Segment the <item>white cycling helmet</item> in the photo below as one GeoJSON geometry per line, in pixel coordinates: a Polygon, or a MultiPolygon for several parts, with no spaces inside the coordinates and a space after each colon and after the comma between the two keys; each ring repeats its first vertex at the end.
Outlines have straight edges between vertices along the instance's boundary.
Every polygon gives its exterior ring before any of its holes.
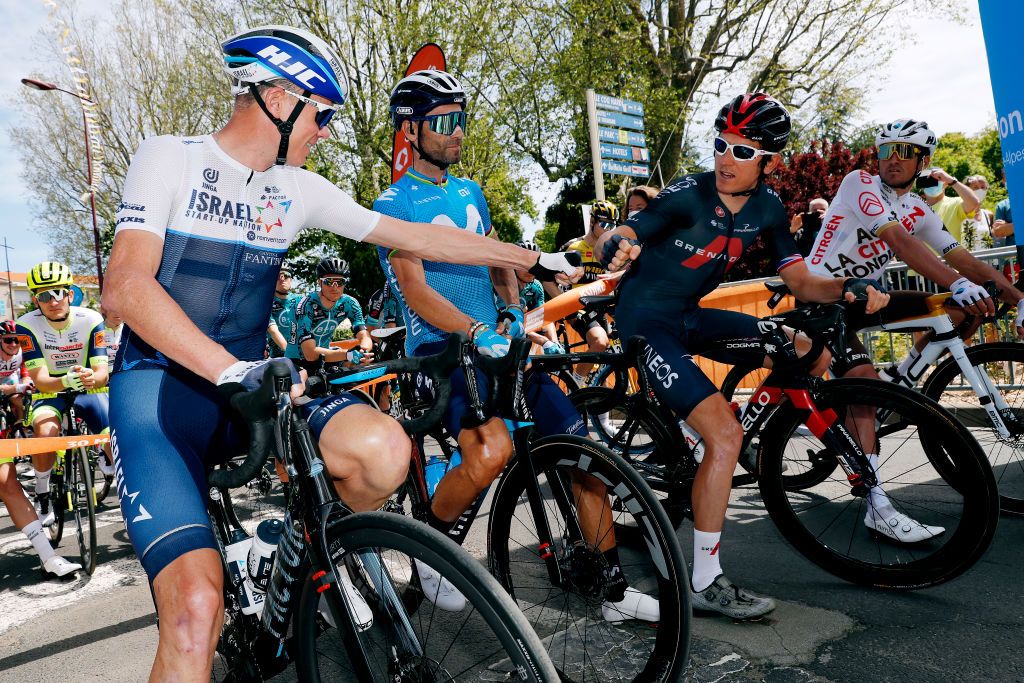
{"type": "Polygon", "coordinates": [[[934,132],[929,129],[927,122],[906,118],[896,120],[881,126],[876,134],[875,142],[876,148],[884,143],[901,142],[909,143],[926,150],[926,155],[930,156],[935,151],[937,144],[937,138],[934,132]]]}

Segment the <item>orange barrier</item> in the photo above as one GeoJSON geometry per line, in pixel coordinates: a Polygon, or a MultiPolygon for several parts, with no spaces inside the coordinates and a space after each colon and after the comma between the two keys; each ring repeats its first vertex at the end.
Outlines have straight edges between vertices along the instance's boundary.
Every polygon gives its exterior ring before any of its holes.
{"type": "Polygon", "coordinates": [[[98,435],[84,435],[72,437],[56,437],[16,439],[10,439],[0,440],[0,458],[9,458],[89,446],[109,443],[109,434],[100,434],[98,435]]]}
{"type": "Polygon", "coordinates": [[[565,292],[547,301],[541,306],[526,313],[525,324],[527,332],[533,332],[547,324],[558,321],[581,310],[579,299],[584,296],[598,296],[610,294],[618,284],[621,274],[612,277],[600,280],[565,292]]]}
{"type": "Polygon", "coordinates": [[[377,384],[395,379],[398,376],[394,374],[387,374],[382,376],[358,385],[352,387],[352,390],[359,390],[366,391],[368,394],[370,388],[377,384]]]}
{"type": "Polygon", "coordinates": [[[338,341],[332,341],[330,344],[331,347],[344,349],[349,350],[355,348],[358,344],[358,340],[354,338],[338,341]]]}

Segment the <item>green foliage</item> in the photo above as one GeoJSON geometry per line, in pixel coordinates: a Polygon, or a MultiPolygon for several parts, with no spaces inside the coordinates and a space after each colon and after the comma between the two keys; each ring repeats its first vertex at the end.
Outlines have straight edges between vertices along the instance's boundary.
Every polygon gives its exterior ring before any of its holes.
{"type": "Polygon", "coordinates": [[[558,228],[558,224],[554,223],[546,223],[544,227],[536,231],[533,237],[533,240],[543,252],[555,252],[560,245],[556,239],[558,228]]]}
{"type": "Polygon", "coordinates": [[[961,181],[971,175],[982,175],[989,181],[990,190],[981,206],[993,211],[996,203],[1007,196],[1005,186],[1000,183],[1002,176],[1002,154],[997,130],[989,128],[973,136],[967,136],[959,132],[951,132],[940,137],[938,146],[932,158],[932,166],[940,167],[961,181]]]}

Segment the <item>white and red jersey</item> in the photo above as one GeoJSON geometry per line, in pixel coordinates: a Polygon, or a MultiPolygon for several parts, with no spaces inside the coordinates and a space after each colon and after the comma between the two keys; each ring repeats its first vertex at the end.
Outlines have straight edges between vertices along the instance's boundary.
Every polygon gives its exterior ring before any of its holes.
{"type": "Polygon", "coordinates": [[[893,252],[882,236],[885,230],[898,226],[922,240],[941,257],[962,246],[945,228],[941,220],[919,196],[911,191],[900,196],[876,176],[861,170],[852,172],[845,177],[823,220],[814,245],[806,259],[808,267],[815,274],[834,277],[882,277],[885,266],[893,257],[893,252]]]}
{"type": "Polygon", "coordinates": [[[0,384],[28,383],[28,371],[23,362],[23,356],[20,348],[13,356],[7,357],[0,350],[0,384]]]}

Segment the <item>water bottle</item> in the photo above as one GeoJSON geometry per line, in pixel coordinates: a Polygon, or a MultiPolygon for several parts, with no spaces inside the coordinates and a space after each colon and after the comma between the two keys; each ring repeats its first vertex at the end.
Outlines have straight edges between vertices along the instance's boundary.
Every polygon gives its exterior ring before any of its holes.
{"type": "Polygon", "coordinates": [[[255,589],[265,593],[268,587],[274,558],[279,540],[284,530],[284,525],[282,521],[277,519],[263,520],[259,525],[248,554],[247,572],[255,589]]]}
{"type": "Polygon", "coordinates": [[[267,632],[279,639],[287,632],[289,613],[288,608],[293,592],[299,584],[299,567],[304,554],[304,533],[301,521],[295,521],[288,512],[282,525],[282,532],[277,546],[276,559],[273,563],[266,596],[266,607],[262,616],[262,625],[267,632]]]}
{"type": "Polygon", "coordinates": [[[234,529],[230,537],[231,542],[225,549],[225,554],[227,565],[233,584],[238,589],[238,596],[243,614],[253,614],[262,609],[263,599],[263,593],[255,590],[249,578],[247,568],[249,552],[252,544],[252,539],[243,530],[234,529]]]}
{"type": "Polygon", "coordinates": [[[441,456],[428,456],[427,463],[425,469],[425,474],[428,496],[432,498],[437,485],[446,473],[461,462],[461,457],[459,451],[455,450],[447,462],[441,456]]]}

